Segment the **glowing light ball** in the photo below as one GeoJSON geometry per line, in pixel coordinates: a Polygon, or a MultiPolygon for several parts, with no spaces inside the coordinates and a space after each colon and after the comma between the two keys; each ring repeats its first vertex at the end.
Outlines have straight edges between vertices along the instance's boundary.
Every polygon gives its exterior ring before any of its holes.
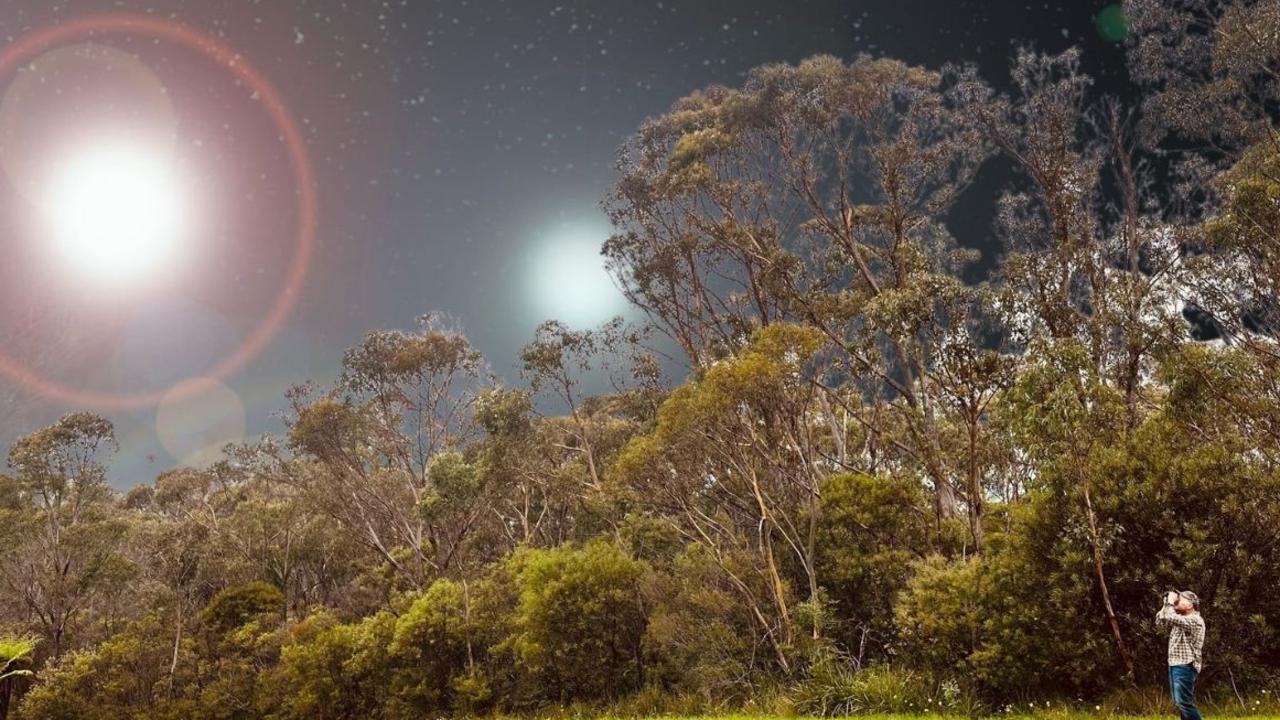
{"type": "Polygon", "coordinates": [[[89,148],[109,138],[112,142],[168,149],[174,146],[177,125],[176,112],[165,86],[143,61],[128,52],[98,43],[88,42],[54,48],[18,65],[0,97],[0,165],[13,189],[30,202],[39,200],[49,166],[65,157],[68,148],[89,148]]]}
{"type": "Polygon", "coordinates": [[[605,267],[601,249],[609,234],[608,228],[591,223],[562,225],[545,234],[539,241],[530,264],[529,290],[537,309],[543,315],[538,319],[557,319],[571,327],[582,328],[601,323],[626,309],[625,299],[614,284],[605,267]]]}
{"type": "Polygon", "coordinates": [[[180,180],[164,154],[129,145],[102,145],[73,154],[55,168],[38,201],[41,217],[51,236],[52,243],[63,259],[85,274],[95,278],[115,281],[132,279],[161,268],[173,257],[184,232],[188,211],[180,180]]]}
{"type": "Polygon", "coordinates": [[[1098,33],[1105,41],[1117,43],[1126,39],[1128,35],[1128,24],[1121,4],[1111,4],[1099,12],[1095,21],[1098,33]]]}
{"type": "MultiPolygon", "coordinates": [[[[21,74],[43,55],[76,43],[83,45],[113,35],[139,36],[179,46],[219,66],[251,95],[278,132],[292,169],[296,201],[292,209],[296,218],[292,259],[279,284],[279,292],[258,323],[232,352],[214,362],[196,378],[173,391],[111,392],[75,386],[54,380],[6,355],[0,346],[0,373],[27,390],[75,407],[102,409],[126,409],[152,406],[175,394],[189,397],[216,380],[244,367],[267,346],[296,304],[306,278],[314,248],[319,196],[301,128],[275,87],[246,57],[220,40],[181,23],[146,13],[112,12],[63,20],[51,26],[30,30],[0,48],[0,84],[10,83],[0,103],[0,164],[15,189],[26,198],[35,196],[24,191],[33,167],[43,167],[41,153],[21,152],[30,140],[22,128],[39,128],[37,119],[51,116],[32,113],[32,97],[60,104],[56,90],[51,101],[43,87],[53,77],[84,77],[78,72],[63,72],[61,61],[52,66],[57,73],[21,74]]],[[[98,132],[102,125],[95,122],[93,142],[104,136],[113,138],[164,135],[172,141],[172,111],[162,85],[160,96],[153,92],[157,84],[150,81],[148,72],[121,75],[124,85],[134,88],[127,100],[113,94],[107,109],[124,109],[123,123],[109,122],[107,134],[98,132]],[[143,125],[170,129],[164,133],[136,132],[139,116],[134,99],[140,97],[160,111],[142,114],[156,121],[143,125]]],[[[99,47],[59,53],[69,62],[83,68],[84,62],[113,71],[133,60],[99,47]]],[[[74,108],[55,117],[80,118],[89,104],[78,94],[74,108]]],[[[86,87],[100,89],[105,86],[95,82],[86,87]]],[[[66,147],[61,141],[48,147],[66,147]]]]}

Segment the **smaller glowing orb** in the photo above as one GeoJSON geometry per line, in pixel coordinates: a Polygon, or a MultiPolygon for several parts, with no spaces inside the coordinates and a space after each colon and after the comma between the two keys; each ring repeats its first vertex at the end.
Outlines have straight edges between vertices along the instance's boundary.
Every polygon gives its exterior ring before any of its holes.
{"type": "Polygon", "coordinates": [[[626,311],[626,302],[607,271],[601,249],[609,234],[609,228],[588,223],[580,225],[565,224],[542,238],[530,265],[530,288],[535,304],[543,319],[557,319],[574,328],[590,327],[626,311]]]}
{"type": "Polygon", "coordinates": [[[187,213],[179,179],[165,155],[129,145],[100,145],[73,155],[55,168],[38,207],[54,246],[63,259],[87,275],[108,280],[132,280],[161,268],[173,257],[183,231],[187,213]]]}
{"type": "Polygon", "coordinates": [[[1098,33],[1106,41],[1116,43],[1124,41],[1128,35],[1128,25],[1122,4],[1111,4],[1100,11],[1095,20],[1098,33]]]}
{"type": "Polygon", "coordinates": [[[198,378],[175,385],[164,397],[157,408],[156,429],[160,442],[170,455],[180,463],[192,467],[204,467],[221,458],[224,446],[244,441],[246,429],[246,410],[243,402],[237,393],[225,385],[209,378],[198,378]]]}

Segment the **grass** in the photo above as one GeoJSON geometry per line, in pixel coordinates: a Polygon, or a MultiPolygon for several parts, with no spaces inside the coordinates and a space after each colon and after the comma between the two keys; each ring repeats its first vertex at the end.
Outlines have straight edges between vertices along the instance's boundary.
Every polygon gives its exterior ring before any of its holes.
{"type": "MultiPolygon", "coordinates": [[[[1154,712],[1152,706],[1145,706],[1142,711],[1123,712],[1113,707],[1094,706],[1098,709],[1077,706],[1073,708],[1039,708],[1025,707],[979,716],[1002,720],[1176,720],[1177,714],[1171,704],[1167,712],[1154,712]]],[[[794,714],[784,711],[773,713],[764,712],[711,714],[655,713],[641,714],[586,712],[566,708],[548,715],[538,715],[541,720],[831,720],[823,717],[794,714]]],[[[1200,704],[1201,711],[1207,719],[1228,718],[1235,720],[1280,720],[1280,712],[1256,709],[1251,712],[1239,707],[1220,707],[1210,704],[1200,704]]],[[[960,720],[970,717],[959,713],[929,712],[914,714],[872,713],[841,716],[856,720],[960,720]]]]}
{"type": "MultiPolygon", "coordinates": [[[[1006,718],[1010,720],[1098,720],[1102,718],[1114,718],[1126,720],[1169,720],[1177,717],[1175,712],[1157,715],[1128,715],[1105,712],[1050,711],[1029,714],[998,714],[990,717],[1006,718]]],[[[668,720],[779,720],[779,716],[757,715],[722,715],[674,716],[650,716],[655,719],[668,720]]],[[[884,714],[847,716],[857,720],[917,720],[965,717],[933,713],[920,715],[884,714]]],[[[1280,714],[1238,715],[1230,716],[1237,720],[1273,720],[1280,719],[1280,714]]],[[[636,718],[624,718],[620,716],[600,716],[594,720],[639,720],[636,718]]],[[[808,720],[802,717],[785,718],[785,720],[808,720]]]]}
{"type": "MultiPolygon", "coordinates": [[[[1016,711],[988,714],[980,717],[1005,720],[1175,720],[1179,716],[1171,704],[1167,712],[1126,713],[1104,708],[1100,710],[1060,709],[1031,710],[1026,708],[1016,711]]],[[[797,715],[753,713],[731,713],[725,714],[691,715],[652,715],[647,718],[666,720],[830,720],[830,718],[797,715]]],[[[846,716],[852,720],[938,720],[966,718],[963,714],[932,712],[916,714],[862,714],[846,716]]],[[[1280,720],[1280,712],[1241,712],[1239,708],[1225,713],[1216,712],[1202,704],[1200,709],[1207,720],[1228,717],[1234,720],[1280,720]]],[[[646,720],[642,718],[604,715],[594,720],[646,720]]]]}
{"type": "MultiPolygon", "coordinates": [[[[853,720],[967,720],[981,718],[998,720],[1176,720],[1178,716],[1166,692],[1158,688],[1116,692],[1096,701],[1073,700],[1029,701],[987,712],[975,703],[956,700],[944,707],[937,698],[926,701],[932,704],[931,710],[913,708],[862,706],[856,714],[813,715],[819,707],[804,708],[796,704],[794,693],[763,694],[746,708],[715,708],[697,704],[695,698],[657,694],[608,707],[573,705],[544,710],[519,720],[826,720],[833,717],[847,717],[853,720]]],[[[1205,718],[1244,720],[1280,719],[1280,703],[1268,689],[1247,698],[1210,692],[1196,700],[1205,718]]],[[[823,712],[831,712],[834,706],[822,704],[823,712]]]]}
{"type": "MultiPolygon", "coordinates": [[[[1158,714],[1128,714],[1111,711],[1050,710],[1001,713],[985,716],[1004,720],[1176,720],[1177,714],[1171,706],[1169,712],[1158,714]]],[[[557,720],[831,720],[819,717],[781,714],[745,713],[694,715],[677,714],[631,715],[612,714],[582,715],[566,713],[552,716],[557,720]]],[[[919,714],[863,714],[847,716],[851,720],[958,720],[968,717],[963,715],[935,713],[919,714]]],[[[1210,720],[1221,717],[1230,717],[1234,720],[1280,720],[1280,713],[1234,714],[1225,716],[1207,711],[1202,707],[1205,717],[1210,720]]]]}

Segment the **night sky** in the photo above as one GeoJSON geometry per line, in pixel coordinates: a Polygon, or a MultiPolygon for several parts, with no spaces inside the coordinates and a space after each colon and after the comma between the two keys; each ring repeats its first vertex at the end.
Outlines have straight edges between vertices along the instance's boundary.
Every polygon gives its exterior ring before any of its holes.
{"type": "MultiPolygon", "coordinates": [[[[208,458],[198,441],[279,430],[284,390],[307,379],[326,384],[335,376],[342,353],[373,328],[408,328],[427,311],[444,311],[459,323],[501,376],[516,383],[515,355],[541,320],[556,317],[583,328],[627,309],[600,270],[596,252],[610,230],[598,204],[614,181],[614,153],[627,134],[689,92],[712,83],[738,85],[751,67],[826,53],[850,59],[862,52],[937,67],[946,62],[974,62],[997,85],[1005,82],[1011,49],[1024,42],[1052,52],[1079,44],[1103,91],[1124,92],[1123,50],[1100,36],[1095,20],[1106,2],[1053,3],[881,0],[676,0],[629,2],[542,0],[201,0],[158,2],[6,0],[0,5],[0,39],[7,47],[32,31],[99,12],[139,12],[179,21],[232,47],[273,82],[304,132],[319,201],[315,253],[297,304],[265,350],[202,399],[132,409],[79,407],[31,396],[0,410],[0,443],[76,409],[98,410],[115,421],[122,450],[111,469],[116,487],[133,486],[182,461],[208,458]]],[[[11,178],[0,190],[0,338],[6,355],[69,387],[119,394],[158,392],[206,371],[256,327],[276,296],[292,254],[297,199],[286,152],[258,97],[198,51],[148,37],[105,34],[38,65],[45,77],[0,106],[1,157],[11,178]],[[197,208],[199,231],[184,259],[134,284],[109,286],[87,281],[52,261],[12,169],[30,148],[91,128],[145,128],[165,122],[197,208]],[[173,112],[148,110],[158,82],[173,112]]],[[[992,256],[990,203],[1009,172],[993,164],[951,220],[956,237],[992,256]]],[[[21,71],[0,78],[7,97],[21,71]]]]}

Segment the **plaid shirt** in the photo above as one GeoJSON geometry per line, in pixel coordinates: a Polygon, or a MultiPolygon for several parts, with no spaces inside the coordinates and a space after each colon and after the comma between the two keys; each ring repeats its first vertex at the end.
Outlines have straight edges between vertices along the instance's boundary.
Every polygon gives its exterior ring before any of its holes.
{"type": "Polygon", "coordinates": [[[1185,615],[1178,614],[1173,605],[1166,603],[1155,618],[1158,626],[1169,625],[1168,662],[1169,666],[1188,664],[1192,664],[1198,673],[1201,669],[1202,650],[1205,634],[1205,622],[1197,610],[1185,615]]]}

